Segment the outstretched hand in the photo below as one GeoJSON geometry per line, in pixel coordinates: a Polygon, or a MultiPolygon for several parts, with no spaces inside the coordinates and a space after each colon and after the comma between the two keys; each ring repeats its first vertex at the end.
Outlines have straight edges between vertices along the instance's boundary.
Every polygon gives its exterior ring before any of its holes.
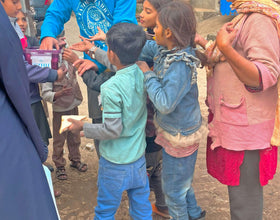
{"type": "Polygon", "coordinates": [[[76,60],[73,64],[73,66],[77,68],[78,72],[78,73],[81,77],[84,73],[86,71],[90,69],[93,69],[94,71],[98,71],[98,69],[97,65],[93,62],[89,60],[85,59],[80,59],[76,60]]]}
{"type": "Polygon", "coordinates": [[[82,52],[86,52],[94,46],[94,43],[90,43],[92,42],[88,39],[84,37],[80,36],[80,38],[83,40],[80,42],[76,43],[69,47],[69,49],[70,49],[82,52]]]}
{"type": "Polygon", "coordinates": [[[98,31],[98,33],[93,36],[90,36],[89,40],[92,41],[98,41],[96,40],[105,41],[106,39],[106,35],[103,30],[99,27],[97,27],[98,31]]]}
{"type": "Polygon", "coordinates": [[[72,49],[65,48],[63,51],[62,57],[64,61],[65,60],[73,64],[75,61],[79,59],[78,55],[71,50],[72,49]]]}

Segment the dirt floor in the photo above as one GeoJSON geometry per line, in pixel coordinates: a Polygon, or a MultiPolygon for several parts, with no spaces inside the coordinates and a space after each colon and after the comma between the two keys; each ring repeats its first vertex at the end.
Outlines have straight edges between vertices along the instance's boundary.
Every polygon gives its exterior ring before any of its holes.
{"type": "MultiPolygon", "coordinates": [[[[82,173],[69,167],[69,161],[67,161],[66,169],[68,176],[68,180],[64,181],[60,181],[56,179],[54,173],[52,173],[54,188],[62,191],[62,195],[56,200],[60,215],[62,220],[84,220],[93,219],[94,215],[94,208],[97,204],[96,200],[97,194],[97,183],[98,160],[95,151],[86,150],[85,145],[94,143],[91,139],[82,138],[81,151],[82,157],[82,161],[88,164],[88,172],[82,173]]],[[[203,145],[199,149],[194,178],[193,186],[195,190],[198,203],[201,207],[207,211],[206,220],[226,220],[230,219],[228,197],[226,187],[207,174],[205,149],[206,138],[203,145]]],[[[280,188],[279,173],[279,165],[278,170],[274,178],[269,185],[264,188],[264,220],[275,220],[279,219],[280,210],[279,205],[279,201],[280,197],[279,192],[280,188]]],[[[223,17],[215,17],[199,24],[198,28],[198,32],[205,36],[208,34],[215,34],[218,29],[229,18],[223,17]]],[[[77,25],[73,16],[69,21],[65,26],[67,40],[70,45],[79,41],[79,33],[77,25]]],[[[199,88],[200,94],[199,99],[201,106],[203,117],[207,117],[207,109],[204,103],[206,94],[206,82],[204,70],[199,70],[199,88]]],[[[121,204],[116,214],[116,220],[129,220],[128,207],[128,199],[124,193],[121,204]]],[[[80,86],[85,99],[79,108],[80,115],[88,115],[87,108],[87,102],[86,87],[79,77],[80,86]]],[[[67,159],[68,150],[65,146],[65,158],[67,159]]],[[[154,196],[152,192],[149,200],[154,201],[154,196]]],[[[47,161],[52,164],[51,155],[47,161]]],[[[160,217],[154,215],[154,219],[160,220],[160,217]]],[[[52,151],[52,141],[50,147],[50,156],[52,151]]],[[[50,117],[51,119],[51,107],[49,104],[50,117]]]]}

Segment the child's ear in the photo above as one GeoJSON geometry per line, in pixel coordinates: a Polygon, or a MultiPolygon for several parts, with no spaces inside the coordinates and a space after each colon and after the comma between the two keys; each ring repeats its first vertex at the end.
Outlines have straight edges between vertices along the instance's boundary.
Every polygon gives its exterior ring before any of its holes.
{"type": "Polygon", "coordinates": [[[165,31],[165,35],[167,39],[171,39],[173,35],[172,30],[171,32],[170,28],[166,28],[165,31]]]}
{"type": "Polygon", "coordinates": [[[117,58],[118,58],[116,54],[111,50],[107,51],[109,52],[109,55],[112,61],[115,63],[117,58]]]}

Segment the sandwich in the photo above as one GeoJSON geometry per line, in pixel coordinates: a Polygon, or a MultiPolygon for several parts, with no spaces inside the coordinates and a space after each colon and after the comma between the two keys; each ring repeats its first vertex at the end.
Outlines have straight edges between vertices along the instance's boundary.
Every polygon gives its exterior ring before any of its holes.
{"type": "Polygon", "coordinates": [[[63,132],[68,130],[68,129],[72,123],[67,120],[70,118],[76,120],[81,120],[79,121],[86,119],[86,116],[74,115],[62,115],[61,120],[61,126],[59,132],[60,134],[63,133],[63,132]]]}

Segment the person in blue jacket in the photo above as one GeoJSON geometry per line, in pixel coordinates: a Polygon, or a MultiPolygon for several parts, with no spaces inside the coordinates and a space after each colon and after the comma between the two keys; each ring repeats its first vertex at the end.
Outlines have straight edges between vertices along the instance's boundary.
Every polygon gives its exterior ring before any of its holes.
{"type": "Polygon", "coordinates": [[[29,81],[23,59],[23,52],[21,43],[4,10],[2,4],[0,4],[0,15],[1,19],[0,26],[0,114],[0,209],[0,219],[25,219],[56,220],[58,217],[47,180],[43,169],[42,164],[47,158],[48,150],[41,137],[33,115],[29,101],[30,96],[29,89],[29,81]]]}
{"type": "MultiPolygon", "coordinates": [[[[24,56],[23,57],[30,83],[29,85],[30,91],[30,102],[33,113],[38,126],[42,137],[44,142],[48,145],[49,143],[49,138],[52,138],[51,133],[47,119],[41,102],[41,98],[38,83],[50,82],[57,81],[55,80],[61,81],[65,76],[67,71],[65,66],[61,66],[58,70],[51,69],[47,67],[43,68],[37,65],[32,65],[28,63],[24,56]]],[[[17,15],[22,8],[21,2],[17,0],[11,4],[11,0],[1,0],[2,5],[7,14],[12,26],[15,30],[18,35],[18,37],[21,41],[23,49],[25,47],[24,40],[24,35],[16,21],[17,21],[17,15]]]]}
{"type": "MultiPolygon", "coordinates": [[[[55,38],[63,31],[64,25],[71,17],[71,13],[74,12],[76,17],[77,23],[79,27],[81,36],[88,38],[98,33],[98,27],[106,33],[110,28],[113,25],[120,22],[137,23],[135,15],[136,13],[136,0],[97,0],[93,1],[89,0],[54,0],[48,9],[41,29],[41,44],[40,49],[51,49],[55,46],[58,50],[58,42],[55,38]]],[[[87,88],[88,96],[88,107],[89,117],[92,118],[93,123],[102,123],[102,115],[98,101],[99,92],[87,88]]],[[[100,74],[107,68],[95,60],[92,60],[88,55],[84,53],[84,58],[88,60],[88,65],[87,69],[90,69],[93,65],[96,72],[100,74]]],[[[104,41],[96,41],[95,44],[100,48],[104,50],[108,50],[104,41]]],[[[99,157],[99,142],[95,139],[95,146],[99,157]]],[[[84,81],[86,85],[88,83],[84,81]]]]}

